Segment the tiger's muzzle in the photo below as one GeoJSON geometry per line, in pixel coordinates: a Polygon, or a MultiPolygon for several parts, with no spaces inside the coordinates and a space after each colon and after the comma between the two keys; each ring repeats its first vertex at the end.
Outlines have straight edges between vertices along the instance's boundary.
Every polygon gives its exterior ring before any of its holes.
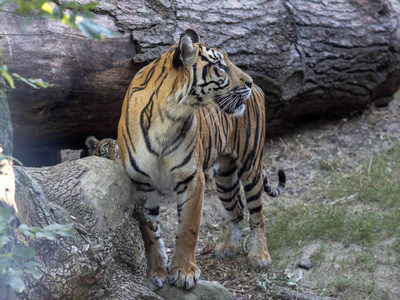
{"type": "Polygon", "coordinates": [[[252,90],[247,86],[245,87],[236,87],[224,95],[219,97],[215,101],[220,109],[224,112],[229,114],[238,115],[238,116],[243,114],[245,110],[245,101],[250,97],[252,90]]]}

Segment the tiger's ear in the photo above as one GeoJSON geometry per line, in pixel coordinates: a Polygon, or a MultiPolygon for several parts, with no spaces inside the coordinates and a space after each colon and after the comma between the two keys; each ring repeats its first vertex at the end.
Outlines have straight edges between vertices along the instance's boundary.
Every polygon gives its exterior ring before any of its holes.
{"type": "Polygon", "coordinates": [[[193,44],[199,42],[199,38],[197,34],[194,30],[188,29],[181,35],[180,40],[174,54],[173,63],[174,67],[177,68],[182,65],[186,67],[189,67],[193,65],[195,61],[197,53],[196,48],[193,44]]]}
{"type": "Polygon", "coordinates": [[[90,136],[85,140],[85,144],[91,152],[95,153],[98,147],[100,142],[99,141],[96,137],[92,136],[90,136]]]}

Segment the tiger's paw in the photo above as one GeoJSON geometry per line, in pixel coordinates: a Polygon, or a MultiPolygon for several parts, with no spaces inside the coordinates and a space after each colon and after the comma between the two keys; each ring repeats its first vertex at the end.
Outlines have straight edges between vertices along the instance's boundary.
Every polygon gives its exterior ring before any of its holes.
{"type": "Polygon", "coordinates": [[[250,261],[252,266],[255,268],[263,268],[269,265],[271,262],[270,254],[267,252],[263,254],[249,254],[248,257],[250,261]]]}
{"type": "Polygon", "coordinates": [[[218,244],[215,248],[215,255],[220,258],[223,258],[233,256],[236,252],[236,247],[226,243],[225,242],[218,244]]]}
{"type": "Polygon", "coordinates": [[[166,269],[164,268],[159,268],[157,269],[149,272],[147,276],[147,285],[150,290],[155,291],[161,288],[164,284],[166,280],[168,274],[166,269]]]}
{"type": "Polygon", "coordinates": [[[169,281],[170,285],[176,286],[187,290],[191,289],[196,286],[197,283],[200,277],[200,273],[201,273],[200,269],[195,265],[193,265],[188,268],[174,267],[170,268],[169,281]]]}

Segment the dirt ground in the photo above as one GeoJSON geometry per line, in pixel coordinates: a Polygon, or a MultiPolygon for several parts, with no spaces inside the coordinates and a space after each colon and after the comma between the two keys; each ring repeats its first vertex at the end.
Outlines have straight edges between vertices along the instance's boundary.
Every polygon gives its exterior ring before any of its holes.
{"type": "MultiPolygon", "coordinates": [[[[316,253],[321,246],[321,241],[302,242],[295,250],[288,249],[286,253],[271,253],[273,264],[264,270],[252,269],[247,260],[246,245],[249,228],[245,229],[243,236],[243,246],[234,257],[219,260],[214,254],[214,246],[222,241],[228,227],[224,210],[216,195],[214,182],[209,182],[206,189],[201,230],[196,252],[198,265],[202,272],[200,279],[219,282],[231,292],[235,300],[262,299],[280,299],[267,293],[271,286],[282,286],[301,292],[317,296],[329,296],[344,299],[400,299],[400,272],[399,259],[388,258],[389,263],[377,263],[371,268],[357,272],[331,262],[333,257],[346,259],[351,254],[358,251],[357,245],[346,246],[333,242],[326,246],[326,259],[307,270],[299,268],[298,264],[302,258],[307,258],[316,253]],[[352,285],[340,282],[344,279],[355,282],[352,285]],[[364,289],[369,286],[376,292],[372,294],[364,289]],[[336,289],[332,290],[331,283],[335,283],[336,289]]],[[[321,184],[320,178],[326,176],[328,171],[324,171],[316,161],[329,161],[334,162],[335,158],[332,153],[356,163],[367,159],[373,152],[383,148],[393,147],[392,140],[400,141],[400,99],[395,98],[388,106],[379,108],[372,106],[364,111],[339,118],[309,120],[299,124],[286,126],[282,133],[267,140],[264,162],[270,182],[275,186],[277,179],[277,169],[284,169],[287,177],[287,184],[283,195],[278,198],[270,198],[264,195],[264,209],[268,228],[268,216],[274,213],[276,207],[288,207],[311,202],[326,205],[341,199],[322,199],[315,185],[321,184]]],[[[161,207],[161,228],[168,255],[172,255],[174,243],[173,239],[177,225],[176,203],[172,199],[164,198],[161,207]]],[[[379,246],[373,251],[378,257],[382,251],[379,246]]]]}

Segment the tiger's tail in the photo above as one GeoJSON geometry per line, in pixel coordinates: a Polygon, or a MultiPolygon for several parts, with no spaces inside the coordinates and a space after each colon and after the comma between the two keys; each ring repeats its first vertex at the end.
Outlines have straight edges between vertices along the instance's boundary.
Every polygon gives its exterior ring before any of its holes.
{"type": "Polygon", "coordinates": [[[279,183],[276,189],[275,187],[274,189],[268,184],[268,180],[264,170],[263,176],[264,184],[264,190],[269,196],[274,197],[281,195],[286,185],[286,176],[284,171],[279,169],[278,174],[279,183]]]}

